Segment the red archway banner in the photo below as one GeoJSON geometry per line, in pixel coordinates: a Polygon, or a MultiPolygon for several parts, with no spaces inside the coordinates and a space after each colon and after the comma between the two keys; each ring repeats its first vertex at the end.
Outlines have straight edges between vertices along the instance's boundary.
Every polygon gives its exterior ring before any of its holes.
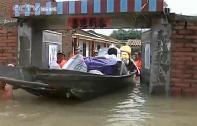
{"type": "Polygon", "coordinates": [[[110,17],[94,16],[71,16],[73,17],[68,17],[67,24],[66,23],[67,29],[79,29],[94,28],[107,28],[111,27],[112,22],[110,17]]]}

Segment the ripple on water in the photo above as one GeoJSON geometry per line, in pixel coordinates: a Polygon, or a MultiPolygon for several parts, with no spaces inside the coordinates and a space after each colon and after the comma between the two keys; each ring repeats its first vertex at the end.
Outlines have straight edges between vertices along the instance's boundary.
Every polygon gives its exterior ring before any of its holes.
{"type": "Polygon", "coordinates": [[[9,112],[0,112],[0,117],[8,117],[10,115],[9,112]]]}
{"type": "Polygon", "coordinates": [[[124,124],[125,126],[138,125],[136,124],[140,122],[140,123],[145,121],[146,119],[151,118],[150,113],[145,110],[144,107],[144,103],[146,102],[145,98],[139,89],[138,85],[137,87],[133,89],[131,93],[129,93],[127,98],[124,100],[118,103],[117,104],[114,108],[110,110],[111,114],[107,116],[107,125],[122,125],[124,124]]]}

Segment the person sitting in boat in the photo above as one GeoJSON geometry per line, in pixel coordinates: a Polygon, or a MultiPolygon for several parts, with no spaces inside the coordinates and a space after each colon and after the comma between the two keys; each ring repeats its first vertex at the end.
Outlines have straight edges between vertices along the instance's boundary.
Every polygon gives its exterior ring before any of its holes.
{"type": "Polygon", "coordinates": [[[59,64],[60,68],[63,68],[64,66],[67,62],[66,58],[64,53],[59,51],[57,54],[57,63],[59,64]]]}
{"type": "Polygon", "coordinates": [[[131,54],[131,47],[126,45],[124,47],[123,45],[120,49],[121,53],[121,60],[128,66],[130,62],[131,54]]]}
{"type": "Polygon", "coordinates": [[[109,48],[106,55],[103,56],[108,59],[112,59],[117,61],[121,61],[120,58],[117,57],[118,52],[116,48],[109,48]]]}
{"type": "Polygon", "coordinates": [[[88,71],[91,72],[93,72],[90,70],[96,70],[100,72],[101,73],[96,72],[96,73],[100,74],[100,73],[104,74],[105,75],[127,75],[128,73],[127,69],[125,65],[120,59],[120,58],[117,57],[117,49],[115,48],[110,48],[105,51],[108,52],[103,54],[105,55],[100,55],[97,57],[87,57],[85,58],[85,62],[88,68],[88,71]]]}
{"type": "Polygon", "coordinates": [[[134,61],[131,57],[131,47],[127,45],[124,46],[123,45],[120,49],[121,53],[121,59],[125,64],[127,68],[130,72],[137,72],[138,71],[137,67],[134,62],[134,61]]]}
{"type": "Polygon", "coordinates": [[[72,56],[62,68],[62,69],[73,70],[74,71],[87,72],[87,66],[84,60],[84,58],[82,54],[81,55],[82,50],[78,47],[78,49],[77,47],[73,56],[72,56]]]}

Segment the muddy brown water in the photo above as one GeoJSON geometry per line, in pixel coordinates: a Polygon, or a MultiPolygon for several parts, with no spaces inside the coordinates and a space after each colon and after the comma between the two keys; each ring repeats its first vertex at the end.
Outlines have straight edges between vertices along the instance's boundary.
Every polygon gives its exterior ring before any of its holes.
{"type": "Polygon", "coordinates": [[[14,91],[14,99],[7,101],[0,100],[0,126],[197,126],[197,98],[171,98],[163,96],[151,96],[147,95],[141,91],[139,86],[138,86],[134,88],[128,88],[115,93],[110,94],[86,101],[67,100],[63,101],[57,100],[53,100],[45,98],[40,98],[32,95],[22,90],[18,89],[14,91]]]}

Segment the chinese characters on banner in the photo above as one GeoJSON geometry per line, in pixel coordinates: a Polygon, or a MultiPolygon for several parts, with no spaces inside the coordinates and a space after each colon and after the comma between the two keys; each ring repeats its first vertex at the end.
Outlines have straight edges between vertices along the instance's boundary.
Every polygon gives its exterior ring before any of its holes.
{"type": "Polygon", "coordinates": [[[104,28],[108,27],[108,29],[111,25],[111,21],[112,22],[110,17],[102,17],[96,16],[98,17],[91,16],[93,17],[89,16],[91,17],[88,16],[80,17],[79,16],[75,17],[71,16],[73,17],[69,17],[67,23],[67,28],[104,28]]]}

